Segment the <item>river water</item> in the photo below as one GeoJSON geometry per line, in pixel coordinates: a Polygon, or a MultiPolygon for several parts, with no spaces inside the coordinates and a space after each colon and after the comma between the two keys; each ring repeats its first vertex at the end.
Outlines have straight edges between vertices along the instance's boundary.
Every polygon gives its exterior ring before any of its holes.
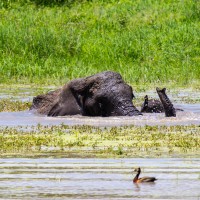
{"type": "Polygon", "coordinates": [[[185,199],[200,200],[200,158],[192,159],[188,158],[182,159],[171,158],[159,159],[134,158],[130,159],[85,159],[53,158],[2,158],[0,161],[0,199],[185,199]],[[134,168],[140,166],[142,170],[141,176],[155,176],[158,180],[154,183],[134,184],[132,181],[134,177],[134,168]]]}

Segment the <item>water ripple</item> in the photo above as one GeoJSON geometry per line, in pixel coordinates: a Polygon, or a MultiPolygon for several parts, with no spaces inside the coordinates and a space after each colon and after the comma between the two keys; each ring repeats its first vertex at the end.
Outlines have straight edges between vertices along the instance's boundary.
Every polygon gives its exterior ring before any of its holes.
{"type": "Polygon", "coordinates": [[[199,189],[200,181],[200,159],[198,158],[191,159],[187,158],[183,159],[170,158],[162,159],[144,159],[140,158],[130,159],[74,159],[62,158],[58,159],[52,158],[37,158],[33,159],[29,158],[2,158],[0,161],[0,198],[13,199],[25,199],[29,198],[40,199],[59,199],[63,198],[72,199],[200,199],[200,193],[199,189]],[[134,176],[133,169],[138,166],[142,167],[142,176],[154,176],[159,180],[153,184],[143,184],[137,185],[133,184],[132,180],[134,176]]]}

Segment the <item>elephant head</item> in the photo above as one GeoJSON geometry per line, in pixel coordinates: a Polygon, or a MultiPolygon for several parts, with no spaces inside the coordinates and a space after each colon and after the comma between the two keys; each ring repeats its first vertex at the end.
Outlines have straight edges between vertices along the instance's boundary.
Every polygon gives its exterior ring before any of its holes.
{"type": "Polygon", "coordinates": [[[124,82],[120,74],[114,72],[106,71],[89,77],[76,79],[71,81],[56,92],[54,96],[52,93],[44,95],[40,95],[34,99],[32,108],[37,109],[40,113],[41,109],[40,105],[43,105],[42,114],[46,114],[49,116],[59,116],[79,114],[90,116],[133,116],[141,114],[132,103],[132,98],[134,97],[132,89],[129,85],[124,82]],[[46,100],[46,110],[44,109],[46,100]],[[52,101],[52,97],[54,98],[52,101]],[[42,104],[40,103],[42,100],[42,104]]]}
{"type": "Polygon", "coordinates": [[[176,117],[176,111],[173,105],[168,97],[166,93],[166,88],[160,89],[157,86],[156,90],[161,101],[164,108],[166,118],[167,117],[176,117]]]}

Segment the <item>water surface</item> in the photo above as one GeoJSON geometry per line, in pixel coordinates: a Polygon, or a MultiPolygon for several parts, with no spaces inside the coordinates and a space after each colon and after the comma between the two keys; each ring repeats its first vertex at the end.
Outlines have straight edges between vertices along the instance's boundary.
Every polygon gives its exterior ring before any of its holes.
{"type": "Polygon", "coordinates": [[[58,158],[2,158],[0,161],[0,198],[3,199],[64,199],[185,199],[200,200],[200,158],[186,159],[167,158],[163,159],[145,159],[141,158],[127,159],[80,159],[58,158]],[[132,180],[134,176],[133,168],[140,166],[142,170],[141,176],[154,176],[158,179],[156,183],[133,184],[132,180]]]}
{"type": "Polygon", "coordinates": [[[169,126],[174,125],[189,125],[193,124],[198,125],[200,124],[200,104],[188,104],[180,105],[179,103],[178,107],[184,109],[184,111],[178,111],[176,117],[165,117],[165,113],[144,113],[143,116],[123,117],[89,117],[77,115],[73,116],[55,117],[49,117],[37,114],[29,111],[17,112],[0,112],[0,126],[26,126],[37,125],[38,123],[42,125],[57,125],[62,123],[68,125],[82,125],[105,126],[110,126],[133,125],[137,125],[141,126],[148,125],[165,125],[169,126]]]}
{"type": "MultiPolygon", "coordinates": [[[[150,159],[146,158],[114,159],[82,159],[64,158],[65,154],[62,158],[54,156],[47,158],[0,158],[0,199],[124,199],[183,199],[200,200],[200,158],[193,158],[168,158],[150,159]],[[133,184],[132,180],[134,176],[133,168],[140,166],[142,169],[142,176],[154,176],[159,180],[153,184],[133,184]]],[[[164,113],[156,114],[144,114],[143,116],[131,117],[107,117],[109,118],[97,117],[69,116],[61,117],[49,117],[36,114],[29,111],[17,112],[0,112],[0,127],[11,126],[28,126],[40,124],[47,125],[57,125],[63,123],[69,125],[85,124],[89,125],[102,126],[137,125],[141,126],[146,125],[185,125],[196,124],[200,125],[200,103],[188,103],[184,100],[191,97],[196,102],[200,96],[200,93],[186,90],[178,93],[169,93],[169,97],[175,102],[175,106],[184,110],[183,112],[177,112],[177,117],[165,118],[164,113]]],[[[33,94],[29,89],[22,89],[18,95],[14,95],[11,90],[7,93],[4,91],[0,93],[0,98],[9,98],[14,96],[14,99],[25,101],[31,101],[33,94]]],[[[150,91],[146,93],[136,94],[136,97],[142,97],[146,94],[152,97],[157,97],[155,92],[150,91]]]]}
{"type": "MultiPolygon", "coordinates": [[[[0,126],[29,126],[36,125],[39,123],[43,125],[58,125],[62,123],[68,125],[82,125],[105,126],[110,126],[133,125],[143,126],[146,125],[165,125],[169,126],[174,125],[193,125],[191,124],[200,125],[200,105],[199,101],[200,95],[200,91],[194,91],[187,89],[179,91],[167,91],[169,97],[174,104],[174,108],[179,108],[184,110],[183,112],[179,111],[177,113],[177,117],[173,117],[167,118],[164,113],[146,113],[142,116],[126,117],[88,117],[76,115],[77,116],[51,117],[43,116],[29,111],[17,112],[0,112],[0,126]],[[195,103],[187,103],[187,99],[192,99],[195,103]]],[[[12,88],[9,90],[2,90],[0,93],[0,98],[11,97],[15,100],[16,99],[24,101],[32,101],[33,96],[35,96],[33,89],[29,88],[20,88],[16,91],[12,88]]],[[[147,94],[151,98],[158,98],[156,91],[148,91],[144,93],[135,93],[136,99],[143,97],[147,94]]],[[[39,94],[43,92],[41,91],[39,94]]],[[[137,108],[140,109],[140,107],[137,108]]]]}

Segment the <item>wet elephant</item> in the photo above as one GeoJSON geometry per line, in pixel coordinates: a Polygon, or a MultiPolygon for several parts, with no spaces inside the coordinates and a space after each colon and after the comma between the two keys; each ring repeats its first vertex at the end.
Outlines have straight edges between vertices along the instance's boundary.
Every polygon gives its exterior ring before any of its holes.
{"type": "Polygon", "coordinates": [[[172,103],[168,97],[166,93],[166,88],[160,89],[157,86],[156,90],[160,99],[161,100],[151,99],[149,100],[147,95],[145,96],[144,101],[144,102],[141,107],[141,112],[152,113],[160,113],[165,112],[165,116],[168,117],[176,117],[176,111],[184,111],[181,109],[175,109],[172,103]]]}
{"type": "Polygon", "coordinates": [[[164,112],[164,109],[162,104],[161,101],[160,101],[156,99],[149,99],[147,95],[144,98],[144,102],[141,107],[141,112],[148,113],[160,113],[164,112]]]}
{"type": "Polygon", "coordinates": [[[125,83],[120,74],[115,72],[110,71],[106,71],[85,78],[81,78],[73,80],[66,84],[61,88],[43,95],[39,95],[33,99],[32,105],[30,109],[35,110],[39,113],[44,114],[50,116],[57,116],[74,115],[79,114],[89,116],[101,116],[105,117],[110,116],[136,116],[141,114],[133,104],[132,102],[133,94],[132,87],[125,83]]]}

